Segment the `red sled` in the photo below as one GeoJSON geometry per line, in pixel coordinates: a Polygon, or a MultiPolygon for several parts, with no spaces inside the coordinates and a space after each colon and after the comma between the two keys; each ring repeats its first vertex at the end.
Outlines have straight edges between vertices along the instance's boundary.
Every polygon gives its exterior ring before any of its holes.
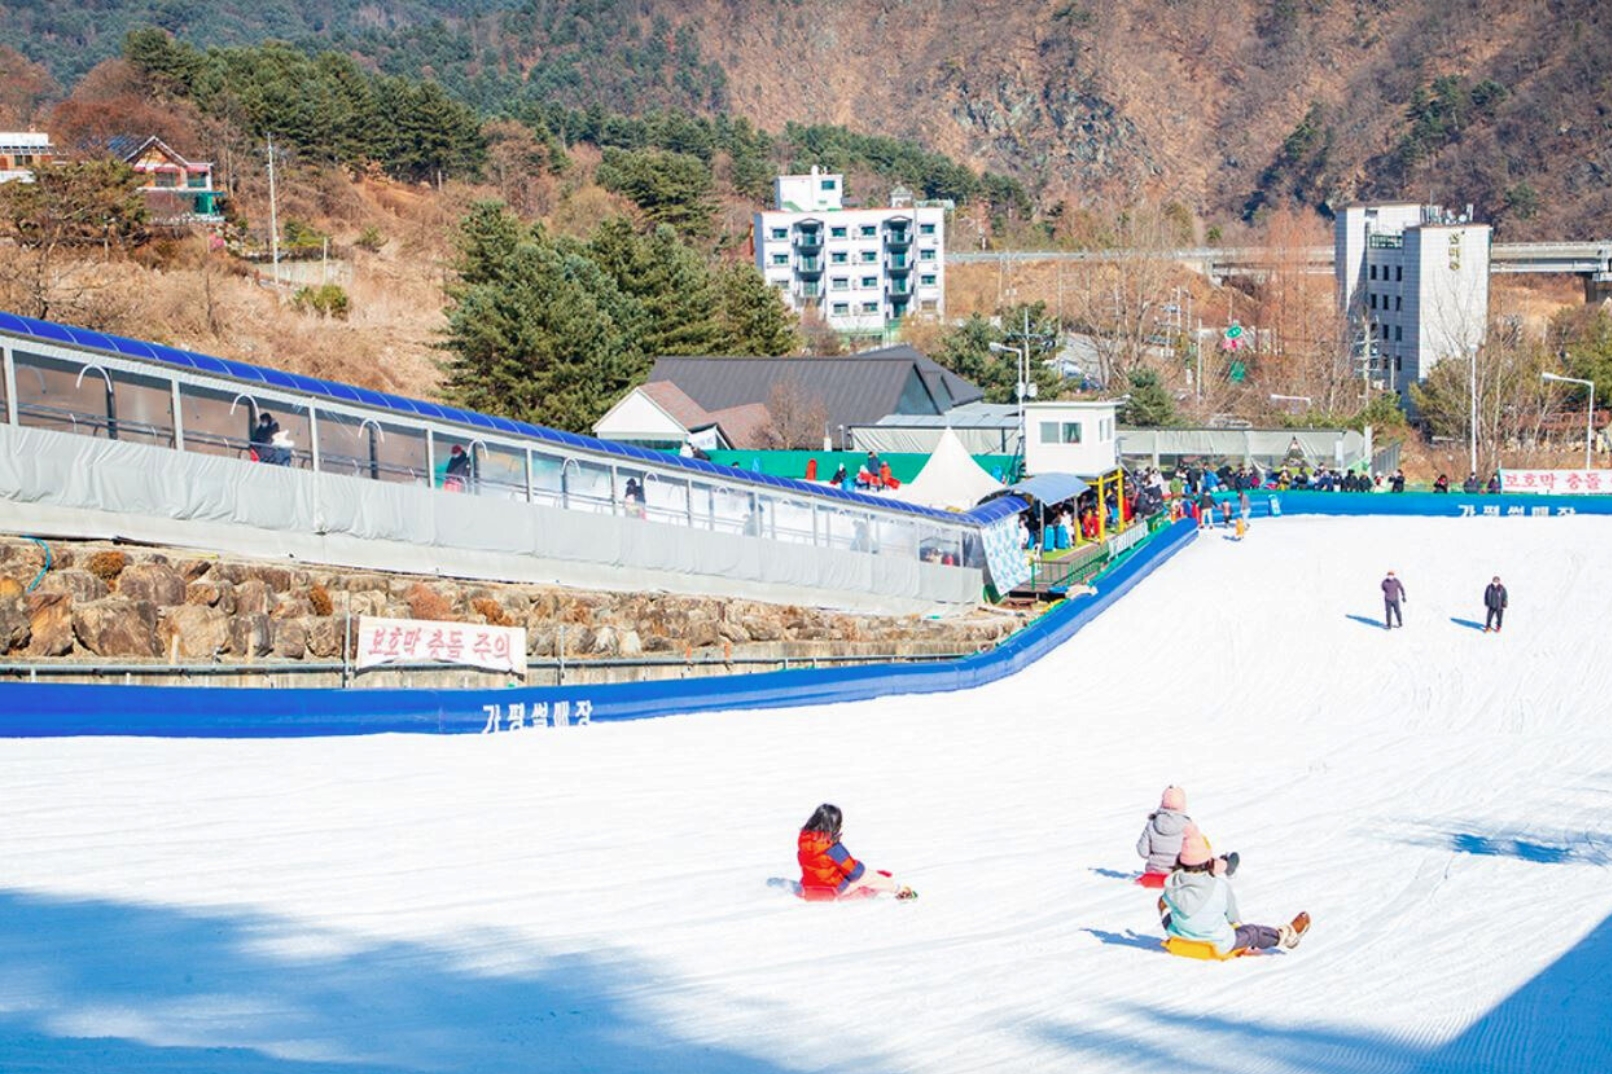
{"type": "Polygon", "coordinates": [[[1169,874],[1163,873],[1144,872],[1134,880],[1136,884],[1145,888],[1154,889],[1162,889],[1169,874]]]}

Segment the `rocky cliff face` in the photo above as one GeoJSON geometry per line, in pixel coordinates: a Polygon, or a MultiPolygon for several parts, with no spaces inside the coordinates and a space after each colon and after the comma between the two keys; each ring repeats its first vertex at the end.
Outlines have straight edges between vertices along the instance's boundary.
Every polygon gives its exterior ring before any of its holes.
{"type": "Polygon", "coordinates": [[[995,613],[945,620],[862,616],[788,606],[655,594],[601,593],[518,585],[483,584],[226,559],[152,549],[52,541],[50,570],[38,545],[16,538],[0,538],[0,667],[5,662],[84,662],[253,663],[341,660],[347,619],[365,615],[520,626],[527,630],[529,657],[580,661],[660,655],[702,661],[717,654],[743,671],[746,655],[806,660],[831,656],[968,653],[994,643],[1016,628],[1018,620],[995,613]]]}
{"type": "Polygon", "coordinates": [[[1476,201],[1504,238],[1612,236],[1612,82],[1612,8],[1598,0],[1225,0],[1219,3],[953,0],[837,0],[806,6],[776,1],[690,0],[650,5],[676,22],[697,27],[703,52],[725,68],[734,109],[775,130],[788,121],[842,123],[863,131],[903,136],[1038,185],[1045,203],[1120,202],[1147,194],[1223,220],[1285,203],[1313,206],[1372,197],[1432,199],[1456,206],[1476,201]]]}

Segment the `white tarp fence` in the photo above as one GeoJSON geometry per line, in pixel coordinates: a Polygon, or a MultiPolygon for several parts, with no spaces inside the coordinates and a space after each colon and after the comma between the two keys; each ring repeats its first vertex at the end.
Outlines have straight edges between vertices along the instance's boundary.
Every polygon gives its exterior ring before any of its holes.
{"type": "Polygon", "coordinates": [[[920,562],[919,549],[882,541],[873,553],[790,542],[782,555],[779,541],[634,518],[253,463],[145,445],[0,424],[0,527],[48,536],[128,539],[374,569],[504,580],[728,595],[898,614],[978,603],[983,583],[981,569],[920,562]]]}

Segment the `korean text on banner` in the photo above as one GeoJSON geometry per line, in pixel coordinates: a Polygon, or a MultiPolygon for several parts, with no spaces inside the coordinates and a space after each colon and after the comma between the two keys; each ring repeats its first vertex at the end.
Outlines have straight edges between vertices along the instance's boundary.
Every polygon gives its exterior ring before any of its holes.
{"type": "Polygon", "coordinates": [[[523,674],[526,654],[526,633],[524,628],[474,624],[395,619],[361,616],[359,620],[357,666],[360,670],[389,663],[449,663],[523,674]]]}
{"type": "Polygon", "coordinates": [[[1562,470],[1506,469],[1501,471],[1503,491],[1507,493],[1564,494],[1612,494],[1612,470],[1562,470]]]}

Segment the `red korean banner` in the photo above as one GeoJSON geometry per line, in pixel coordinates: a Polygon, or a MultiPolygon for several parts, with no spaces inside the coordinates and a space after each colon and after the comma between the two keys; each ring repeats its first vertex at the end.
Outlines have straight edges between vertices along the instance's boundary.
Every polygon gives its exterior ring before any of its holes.
{"type": "Polygon", "coordinates": [[[1612,494],[1612,470],[1536,470],[1506,469],[1501,471],[1502,491],[1506,493],[1565,494],[1612,494]]]}
{"type": "Polygon", "coordinates": [[[360,616],[356,667],[363,669],[391,663],[449,663],[524,674],[526,655],[526,629],[489,625],[394,619],[360,616]]]}

